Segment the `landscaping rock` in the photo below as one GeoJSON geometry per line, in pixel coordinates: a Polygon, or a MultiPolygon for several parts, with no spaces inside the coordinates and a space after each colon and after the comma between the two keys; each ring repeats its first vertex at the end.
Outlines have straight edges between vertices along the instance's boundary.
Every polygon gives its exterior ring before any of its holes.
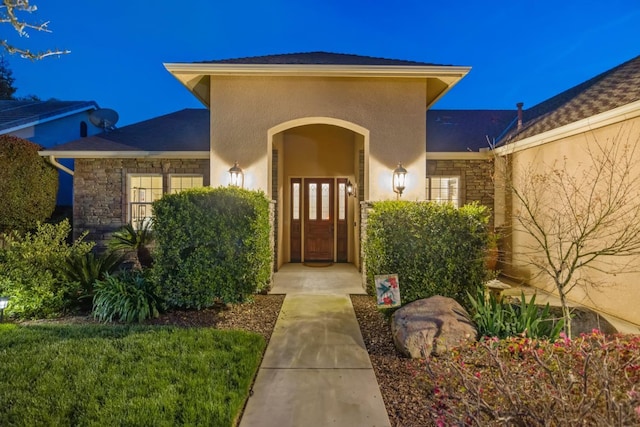
{"type": "MultiPolygon", "coordinates": [[[[606,335],[618,334],[618,331],[611,323],[598,313],[586,307],[577,307],[572,309],[572,334],[574,338],[580,336],[581,333],[590,334],[595,328],[606,335]]],[[[562,316],[562,311],[560,307],[551,307],[551,314],[560,319],[562,316]]]]}
{"type": "Polygon", "coordinates": [[[467,340],[476,340],[477,331],[466,310],[457,302],[453,299],[441,296],[435,296],[429,298],[415,301],[397,310],[392,317],[391,330],[394,342],[399,352],[408,357],[415,358],[422,358],[431,355],[442,355],[451,348],[467,340]]]}

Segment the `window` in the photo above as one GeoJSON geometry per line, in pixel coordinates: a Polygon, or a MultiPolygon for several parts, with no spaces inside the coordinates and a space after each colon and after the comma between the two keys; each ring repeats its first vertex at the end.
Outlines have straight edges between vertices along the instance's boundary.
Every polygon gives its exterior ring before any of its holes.
{"type": "Polygon", "coordinates": [[[427,193],[429,201],[433,201],[439,203],[452,203],[457,208],[459,205],[459,197],[460,177],[429,177],[427,181],[428,184],[427,193]]]}
{"type": "Polygon", "coordinates": [[[170,186],[169,193],[173,194],[187,189],[198,188],[203,187],[203,175],[171,175],[170,180],[170,186]]]}
{"type": "Polygon", "coordinates": [[[162,175],[136,175],[129,175],[129,218],[132,224],[136,229],[140,227],[142,223],[152,217],[152,202],[161,198],[163,193],[162,175]]]}
{"type": "MultiPolygon", "coordinates": [[[[162,197],[165,192],[163,185],[163,176],[160,174],[131,174],[128,176],[129,182],[129,212],[128,210],[129,220],[137,230],[144,221],[148,220],[153,216],[152,203],[162,197]]],[[[169,184],[168,193],[176,193],[187,189],[194,188],[203,187],[203,175],[188,174],[182,175],[175,174],[170,176],[168,184],[169,184]]]]}

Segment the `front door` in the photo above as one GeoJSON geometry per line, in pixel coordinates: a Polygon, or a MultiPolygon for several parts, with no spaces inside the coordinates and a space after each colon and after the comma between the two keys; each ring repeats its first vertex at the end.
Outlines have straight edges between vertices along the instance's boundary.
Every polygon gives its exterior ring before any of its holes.
{"type": "Polygon", "coordinates": [[[305,187],[304,196],[304,257],[305,261],[334,261],[334,209],[333,204],[334,180],[331,178],[305,178],[304,183],[305,187]]]}

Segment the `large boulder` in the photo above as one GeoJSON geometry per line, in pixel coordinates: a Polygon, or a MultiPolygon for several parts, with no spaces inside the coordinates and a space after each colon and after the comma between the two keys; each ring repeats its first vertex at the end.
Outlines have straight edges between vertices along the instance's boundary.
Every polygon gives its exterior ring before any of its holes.
{"type": "MultiPolygon", "coordinates": [[[[586,307],[575,307],[571,309],[572,317],[572,322],[571,320],[573,338],[577,337],[584,333],[589,335],[595,328],[606,335],[618,334],[617,328],[611,324],[608,320],[598,313],[586,307]]],[[[551,313],[557,318],[563,318],[562,310],[560,307],[551,307],[551,313]]]]}
{"type": "Polygon", "coordinates": [[[451,348],[467,340],[476,340],[477,331],[466,310],[457,302],[453,299],[441,296],[435,296],[425,299],[417,300],[397,310],[392,317],[391,328],[395,345],[400,352],[406,356],[413,358],[423,358],[432,355],[442,355],[451,348]]]}

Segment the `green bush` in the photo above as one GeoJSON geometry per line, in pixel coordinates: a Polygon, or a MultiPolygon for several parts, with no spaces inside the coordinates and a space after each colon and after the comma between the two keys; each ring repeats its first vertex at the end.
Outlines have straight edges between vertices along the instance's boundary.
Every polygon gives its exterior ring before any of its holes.
{"type": "Polygon", "coordinates": [[[152,269],[154,278],[160,289],[160,295],[169,307],[198,308],[212,306],[216,301],[231,302],[241,302],[250,294],[266,289],[270,280],[272,268],[272,255],[270,241],[269,203],[262,192],[220,187],[196,189],[165,196],[154,203],[154,230],[156,238],[155,263],[152,269]]]}
{"type": "Polygon", "coordinates": [[[485,336],[503,338],[514,336],[524,336],[532,338],[546,338],[552,340],[557,339],[563,327],[563,320],[554,318],[550,311],[548,302],[542,309],[535,304],[535,295],[527,302],[524,293],[521,293],[520,303],[516,305],[508,302],[499,302],[493,294],[487,298],[483,288],[479,288],[475,295],[468,293],[468,299],[472,307],[471,315],[476,325],[479,337],[485,336]]]}
{"type": "Polygon", "coordinates": [[[472,204],[456,209],[451,205],[425,202],[388,201],[374,203],[368,217],[366,240],[363,245],[369,291],[374,294],[374,275],[398,273],[402,302],[406,303],[436,295],[451,297],[466,306],[466,291],[473,291],[482,284],[486,274],[484,262],[487,239],[488,212],[485,206],[472,204]]]}
{"type": "Polygon", "coordinates": [[[58,173],[55,168],[38,155],[39,146],[27,140],[8,135],[0,135],[0,194],[2,198],[0,205],[0,233],[12,230],[23,231],[33,228],[38,221],[46,221],[54,211],[58,186],[58,173]]]}
{"type": "Polygon", "coordinates": [[[71,244],[66,242],[72,228],[66,220],[58,224],[38,224],[34,233],[28,232],[23,235],[12,233],[6,237],[6,246],[0,259],[0,277],[4,278],[0,285],[0,293],[11,297],[6,314],[22,318],[49,317],[57,315],[74,306],[82,294],[79,283],[65,278],[61,270],[69,258],[83,256],[91,250],[95,243],[83,242],[83,235],[71,244]]]}
{"type": "Polygon", "coordinates": [[[101,321],[112,321],[116,318],[125,323],[140,322],[146,319],[158,317],[159,313],[158,308],[160,304],[152,283],[148,281],[142,272],[134,270],[124,271],[118,275],[111,275],[107,274],[104,280],[98,280],[95,284],[95,293],[93,301],[93,315],[101,321]]]}
{"type": "Polygon", "coordinates": [[[94,293],[94,285],[96,281],[104,279],[106,275],[114,273],[121,265],[123,257],[120,253],[108,251],[96,256],[93,252],[72,254],[61,269],[62,277],[69,282],[76,282],[79,286],[79,294],[78,298],[81,308],[86,309],[90,309],[92,300],[94,293]]]}

